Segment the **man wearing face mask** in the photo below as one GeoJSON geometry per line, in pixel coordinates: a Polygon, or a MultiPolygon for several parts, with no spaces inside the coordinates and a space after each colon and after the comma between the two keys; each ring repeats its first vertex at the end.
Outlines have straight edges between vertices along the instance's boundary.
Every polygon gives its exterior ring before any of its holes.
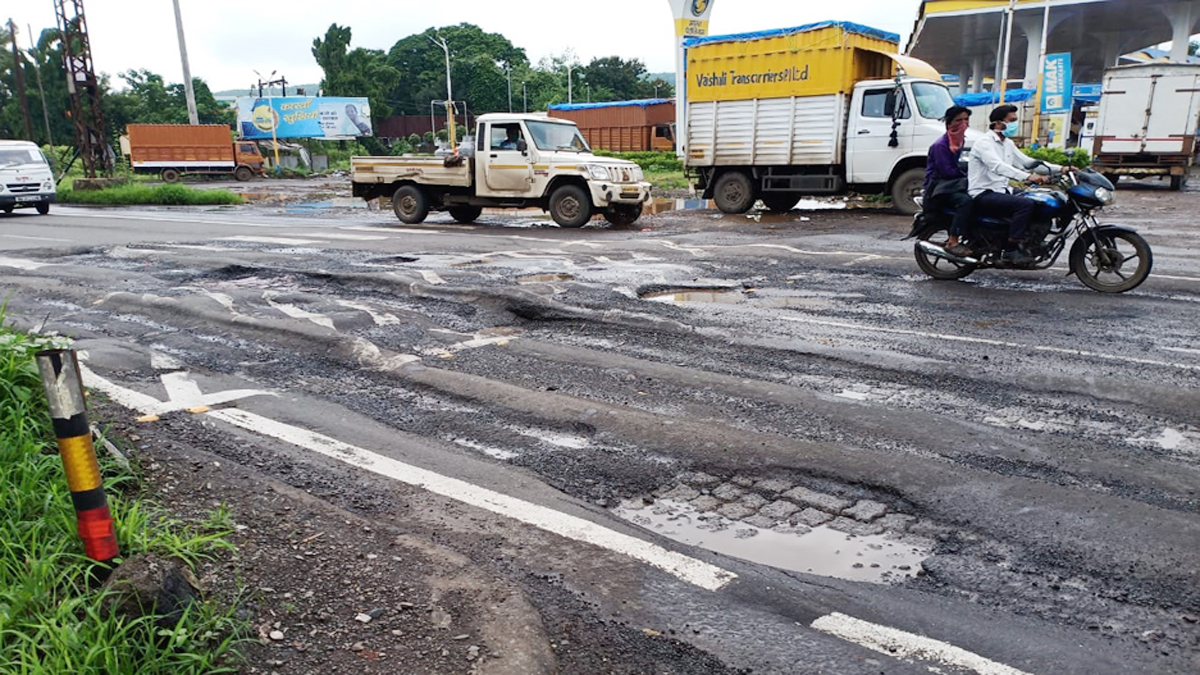
{"type": "MultiPolygon", "coordinates": [[[[1008,219],[1010,224],[1008,241],[1003,256],[1004,261],[1015,266],[1028,266],[1037,261],[1019,247],[1024,240],[1034,208],[1034,202],[1013,195],[1010,181],[1044,184],[1050,182],[1047,177],[1033,174],[1029,171],[1043,163],[1022,153],[1011,140],[1019,131],[1017,108],[1011,105],[1002,105],[993,110],[989,117],[991,130],[973,145],[968,165],[969,193],[973,199],[975,214],[1008,219]]],[[[1062,170],[1059,166],[1046,163],[1052,170],[1062,170]]]]}
{"type": "Polygon", "coordinates": [[[969,108],[954,106],[947,110],[944,119],[948,131],[930,147],[927,156],[926,178],[924,186],[926,217],[940,218],[945,211],[953,210],[954,216],[950,228],[946,250],[955,256],[968,257],[973,252],[958,240],[966,233],[972,214],[972,200],[968,193],[967,176],[960,166],[960,160],[963,153],[971,113],[969,108]]]}

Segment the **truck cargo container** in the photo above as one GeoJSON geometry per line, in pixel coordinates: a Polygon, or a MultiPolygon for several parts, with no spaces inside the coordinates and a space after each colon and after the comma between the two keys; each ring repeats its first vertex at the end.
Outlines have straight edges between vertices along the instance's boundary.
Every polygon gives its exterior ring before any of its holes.
{"type": "Polygon", "coordinates": [[[638,100],[596,103],[550,105],[548,111],[549,116],[575,122],[591,148],[615,152],[675,151],[675,102],[670,99],[645,99],[638,100]]]}
{"type": "Polygon", "coordinates": [[[798,27],[735,35],[692,38],[685,41],[686,93],[684,162],[699,191],[727,213],[744,213],[761,198],[769,210],[788,210],[804,195],[836,195],[852,190],[862,193],[889,192],[898,212],[916,213],[928,148],[945,130],[942,118],[954,101],[935,69],[922,61],[897,54],[899,36],[852,23],[826,22],[798,27]]]}
{"type": "Polygon", "coordinates": [[[129,124],[127,128],[131,166],[136,173],[158,173],[165,182],[177,182],[183,174],[230,174],[240,181],[246,181],[265,172],[263,158],[256,143],[249,141],[233,141],[230,127],[222,125],[129,124]]]}
{"type": "Polygon", "coordinates": [[[1196,137],[1200,122],[1200,64],[1151,63],[1118,67],[1106,71],[1093,144],[1094,167],[1115,182],[1122,176],[1141,178],[1156,176],[1170,179],[1172,189],[1179,190],[1184,186],[1196,149],[1196,137]]]}

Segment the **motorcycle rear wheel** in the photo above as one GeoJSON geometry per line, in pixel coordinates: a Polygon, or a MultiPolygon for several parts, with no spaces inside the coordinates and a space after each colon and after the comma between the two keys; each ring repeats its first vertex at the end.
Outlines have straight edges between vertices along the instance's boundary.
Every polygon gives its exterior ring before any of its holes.
{"type": "MultiPolygon", "coordinates": [[[[958,263],[931,255],[922,250],[918,245],[914,245],[914,253],[917,263],[921,270],[931,277],[938,280],[956,280],[964,278],[972,273],[977,269],[976,265],[958,263]]],[[[948,229],[944,226],[932,225],[921,232],[917,239],[944,246],[949,236],[948,229]]]]}
{"type": "Polygon", "coordinates": [[[1090,234],[1081,235],[1087,244],[1073,248],[1070,259],[1070,268],[1085,286],[1100,292],[1117,293],[1129,291],[1141,285],[1150,274],[1153,264],[1152,253],[1148,244],[1140,235],[1132,232],[1117,231],[1098,233],[1095,238],[1090,234]]]}

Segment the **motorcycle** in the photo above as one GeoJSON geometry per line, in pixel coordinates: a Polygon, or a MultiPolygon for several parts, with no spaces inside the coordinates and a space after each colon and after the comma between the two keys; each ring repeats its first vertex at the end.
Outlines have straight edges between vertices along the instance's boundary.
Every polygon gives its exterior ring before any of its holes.
{"type": "Polygon", "coordinates": [[[1002,259],[1002,254],[1008,239],[1008,221],[987,217],[974,217],[971,232],[961,240],[972,252],[972,257],[959,257],[944,249],[953,212],[939,213],[930,218],[923,212],[916,215],[912,230],[905,239],[917,238],[914,251],[917,264],[929,277],[941,280],[962,279],[979,269],[1045,270],[1053,266],[1065,250],[1068,242],[1074,238],[1069,255],[1069,275],[1074,274],[1083,284],[1098,292],[1119,293],[1135,289],[1149,276],[1153,263],[1151,250],[1147,242],[1131,227],[1099,223],[1097,213],[1115,202],[1115,186],[1102,175],[1090,170],[1052,172],[1043,164],[1037,172],[1055,179],[1045,186],[1028,188],[1017,195],[1035,202],[1035,210],[1023,248],[1034,258],[1033,264],[1017,267],[1002,259]]]}

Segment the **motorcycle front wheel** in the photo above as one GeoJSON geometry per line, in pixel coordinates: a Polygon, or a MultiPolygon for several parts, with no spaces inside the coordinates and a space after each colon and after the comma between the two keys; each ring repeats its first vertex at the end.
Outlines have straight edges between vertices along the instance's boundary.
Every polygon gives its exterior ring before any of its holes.
{"type": "MultiPolygon", "coordinates": [[[[956,280],[964,278],[977,270],[977,265],[963,264],[935,256],[922,250],[919,245],[914,245],[914,254],[918,265],[922,271],[932,278],[939,280],[956,280]]],[[[944,247],[949,237],[948,227],[933,225],[925,229],[918,236],[918,240],[930,242],[944,247]]]]}
{"type": "Polygon", "coordinates": [[[1149,276],[1153,264],[1152,253],[1148,244],[1140,235],[1132,232],[1116,231],[1081,235],[1085,245],[1074,247],[1071,253],[1070,268],[1087,287],[1100,292],[1117,293],[1129,291],[1139,286],[1149,276]]]}

